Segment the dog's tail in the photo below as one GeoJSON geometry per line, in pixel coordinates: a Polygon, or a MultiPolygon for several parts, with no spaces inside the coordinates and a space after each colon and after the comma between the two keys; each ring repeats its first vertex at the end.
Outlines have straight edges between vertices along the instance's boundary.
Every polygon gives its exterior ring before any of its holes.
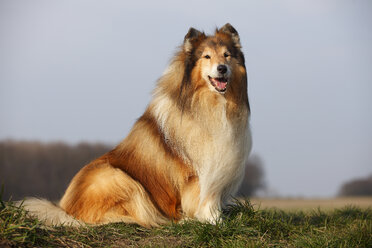
{"type": "Polygon", "coordinates": [[[29,215],[43,222],[45,225],[50,226],[66,225],[67,226],[79,226],[84,225],[84,223],[75,219],[75,218],[69,215],[61,208],[57,205],[45,199],[33,198],[27,198],[23,201],[19,201],[15,204],[22,207],[27,211],[29,215]]]}

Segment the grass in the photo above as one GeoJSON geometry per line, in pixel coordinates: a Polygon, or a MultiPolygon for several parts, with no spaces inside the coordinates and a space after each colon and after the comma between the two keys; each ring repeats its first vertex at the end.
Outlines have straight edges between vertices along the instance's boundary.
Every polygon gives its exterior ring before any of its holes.
{"type": "Polygon", "coordinates": [[[0,200],[0,247],[364,247],[372,247],[372,208],[363,209],[358,207],[350,206],[325,212],[319,209],[315,211],[299,211],[291,212],[275,209],[255,209],[249,201],[237,202],[235,206],[230,206],[223,211],[224,220],[214,225],[192,221],[187,221],[181,224],[172,224],[156,228],[148,229],[135,225],[119,223],[100,226],[75,228],[69,227],[57,227],[45,229],[39,221],[28,217],[23,209],[15,206],[11,203],[6,203],[0,200]]]}

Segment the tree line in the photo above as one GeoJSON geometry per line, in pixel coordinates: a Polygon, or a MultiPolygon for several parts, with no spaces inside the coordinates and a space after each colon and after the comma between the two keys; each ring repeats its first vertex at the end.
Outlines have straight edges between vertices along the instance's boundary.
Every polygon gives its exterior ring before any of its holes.
{"type": "MultiPolygon", "coordinates": [[[[57,200],[61,198],[71,179],[83,166],[96,158],[113,149],[113,146],[102,144],[81,143],[76,145],[71,145],[61,142],[44,143],[40,142],[5,140],[7,141],[0,141],[0,182],[4,187],[4,191],[2,197],[3,200],[20,200],[28,196],[34,196],[46,198],[52,200],[57,200]]],[[[262,163],[258,156],[254,156],[247,162],[245,177],[242,186],[239,191],[240,196],[252,196],[260,189],[265,188],[264,177],[264,172],[262,163]]]]}
{"type": "Polygon", "coordinates": [[[343,184],[339,192],[340,197],[341,196],[372,196],[372,174],[364,178],[357,178],[349,181],[343,184]]]}

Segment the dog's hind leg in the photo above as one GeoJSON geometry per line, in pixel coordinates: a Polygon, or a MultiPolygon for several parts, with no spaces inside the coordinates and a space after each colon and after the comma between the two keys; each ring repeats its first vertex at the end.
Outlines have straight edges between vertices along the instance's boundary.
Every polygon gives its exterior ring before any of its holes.
{"type": "Polygon", "coordinates": [[[101,221],[102,223],[119,222],[132,223],[136,223],[146,227],[155,226],[169,222],[169,220],[162,215],[149,198],[148,194],[140,184],[132,179],[128,177],[126,182],[125,187],[131,188],[131,195],[123,195],[127,192],[123,191],[117,193],[119,194],[114,198],[123,199],[123,200],[118,202],[105,213],[101,221]]]}
{"type": "Polygon", "coordinates": [[[60,203],[61,208],[74,217],[87,223],[94,224],[102,224],[112,222],[120,222],[137,223],[147,227],[165,223],[166,219],[153,204],[144,188],[136,181],[120,169],[114,168],[109,163],[97,163],[98,161],[84,167],[73,179],[60,203]]]}

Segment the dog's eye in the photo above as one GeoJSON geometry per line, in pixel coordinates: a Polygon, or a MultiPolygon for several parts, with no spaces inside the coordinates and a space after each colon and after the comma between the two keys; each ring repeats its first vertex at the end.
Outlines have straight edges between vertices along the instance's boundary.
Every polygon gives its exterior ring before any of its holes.
{"type": "Polygon", "coordinates": [[[204,58],[208,59],[212,58],[208,55],[205,55],[204,58]]]}
{"type": "Polygon", "coordinates": [[[225,52],[224,55],[224,57],[229,57],[230,55],[229,54],[225,52]]]}

